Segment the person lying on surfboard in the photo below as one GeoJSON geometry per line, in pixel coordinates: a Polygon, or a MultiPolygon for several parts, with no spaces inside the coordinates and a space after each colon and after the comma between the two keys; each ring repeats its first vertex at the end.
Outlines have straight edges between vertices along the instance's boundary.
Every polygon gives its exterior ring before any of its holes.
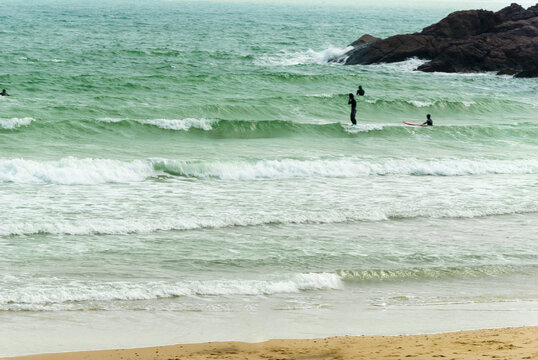
{"type": "Polygon", "coordinates": [[[433,120],[432,122],[431,115],[429,114],[427,114],[427,121],[423,123],[423,125],[432,126],[433,126],[433,120]]]}
{"type": "Polygon", "coordinates": [[[3,89],[1,93],[0,94],[2,96],[9,96],[9,95],[6,90],[7,89],[3,89]]]}

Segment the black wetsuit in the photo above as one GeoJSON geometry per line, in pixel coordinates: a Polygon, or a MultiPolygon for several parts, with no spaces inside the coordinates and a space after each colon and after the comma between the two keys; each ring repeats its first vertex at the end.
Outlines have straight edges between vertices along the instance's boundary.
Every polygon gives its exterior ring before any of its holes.
{"type": "Polygon", "coordinates": [[[356,113],[356,107],[357,103],[355,99],[353,98],[351,99],[349,99],[348,104],[351,104],[351,110],[350,119],[353,125],[356,125],[356,117],[355,119],[356,113]]]}
{"type": "Polygon", "coordinates": [[[433,121],[430,119],[429,119],[424,123],[422,124],[424,125],[433,126],[433,121]]]}
{"type": "Polygon", "coordinates": [[[1,91],[0,96],[8,96],[10,95],[6,92],[2,92],[1,91]]]}
{"type": "Polygon", "coordinates": [[[365,92],[364,89],[361,88],[357,90],[357,95],[362,96],[364,96],[365,92]]]}

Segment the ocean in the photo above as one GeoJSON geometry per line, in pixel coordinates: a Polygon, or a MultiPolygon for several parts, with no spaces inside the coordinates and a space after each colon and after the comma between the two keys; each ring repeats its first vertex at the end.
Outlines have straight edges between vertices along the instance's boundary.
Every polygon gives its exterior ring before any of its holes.
{"type": "Polygon", "coordinates": [[[463,74],[425,73],[412,71],[425,60],[365,66],[345,66],[328,61],[345,53],[347,45],[366,32],[379,37],[419,31],[456,9],[441,7],[383,7],[164,1],[9,1],[0,2],[0,85],[12,96],[0,97],[0,355],[226,340],[258,341],[267,339],[372,334],[390,335],[538,324],[538,81],[485,73],[463,74]],[[367,95],[358,99],[357,126],[350,127],[348,97],[361,84],[367,95]],[[423,122],[431,113],[433,128],[408,127],[402,121],[423,122]]]}

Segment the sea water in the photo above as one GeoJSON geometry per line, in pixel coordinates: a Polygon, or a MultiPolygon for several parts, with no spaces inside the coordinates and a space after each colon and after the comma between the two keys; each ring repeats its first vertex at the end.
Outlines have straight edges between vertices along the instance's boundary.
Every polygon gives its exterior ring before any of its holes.
{"type": "Polygon", "coordinates": [[[0,98],[0,355],[223,340],[259,341],[270,338],[373,334],[399,334],[538,324],[538,81],[485,73],[461,74],[413,72],[424,60],[366,66],[345,66],[328,61],[345,53],[347,45],[366,32],[379,37],[417,31],[449,14],[455,8],[423,7],[307,6],[303,5],[166,1],[104,2],[42,1],[1,1],[0,6],[0,85],[12,96],[0,98]],[[357,127],[350,127],[347,99],[360,83],[367,95],[358,99],[357,127]],[[427,113],[433,114],[434,128],[407,127],[401,121],[424,122],[427,113]]]}

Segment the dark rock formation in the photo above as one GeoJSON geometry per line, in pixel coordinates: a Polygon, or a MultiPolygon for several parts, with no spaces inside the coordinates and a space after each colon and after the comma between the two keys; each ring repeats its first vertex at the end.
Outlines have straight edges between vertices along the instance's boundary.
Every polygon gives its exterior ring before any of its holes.
{"type": "Polygon", "coordinates": [[[514,75],[520,72],[518,70],[510,69],[504,69],[499,71],[498,71],[496,75],[514,75]]]}
{"type": "Polygon", "coordinates": [[[381,39],[368,34],[365,34],[358,39],[349,45],[355,47],[368,44],[373,42],[381,40],[381,39]]]}
{"type": "Polygon", "coordinates": [[[538,4],[525,10],[521,5],[513,4],[497,12],[482,10],[459,11],[451,14],[436,24],[424,28],[421,33],[398,35],[381,40],[367,34],[351,44],[354,48],[344,55],[346,65],[367,64],[402,61],[414,57],[431,60],[416,69],[428,72],[467,72],[513,70],[517,72],[517,77],[536,77],[538,73],[538,4]]]}

